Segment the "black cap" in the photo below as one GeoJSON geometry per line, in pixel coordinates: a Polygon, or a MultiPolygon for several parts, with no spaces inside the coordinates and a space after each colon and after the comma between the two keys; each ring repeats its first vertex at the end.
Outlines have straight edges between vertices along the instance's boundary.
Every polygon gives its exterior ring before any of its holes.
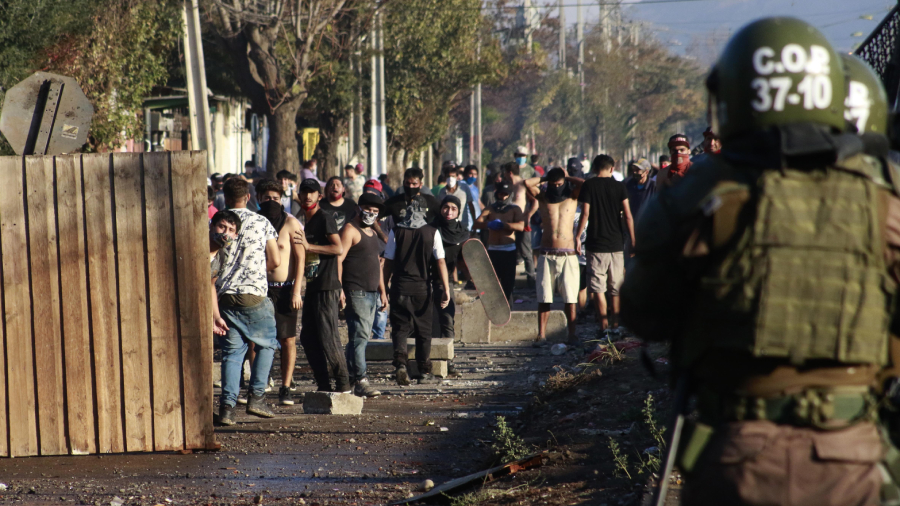
{"type": "Polygon", "coordinates": [[[310,193],[315,192],[322,192],[322,187],[318,180],[311,178],[307,178],[302,181],[298,188],[298,192],[301,192],[305,191],[310,193]]]}
{"type": "Polygon", "coordinates": [[[448,202],[452,203],[456,206],[458,210],[462,210],[462,207],[460,199],[453,195],[446,195],[441,203],[441,207],[448,202]]]}
{"type": "Polygon", "coordinates": [[[511,186],[507,181],[502,181],[502,182],[495,184],[495,193],[504,193],[511,196],[511,186]]]}
{"type": "Polygon", "coordinates": [[[384,210],[384,200],[378,195],[374,193],[368,192],[364,192],[359,198],[357,204],[361,207],[365,205],[368,206],[374,206],[378,207],[379,211],[384,210]]]}

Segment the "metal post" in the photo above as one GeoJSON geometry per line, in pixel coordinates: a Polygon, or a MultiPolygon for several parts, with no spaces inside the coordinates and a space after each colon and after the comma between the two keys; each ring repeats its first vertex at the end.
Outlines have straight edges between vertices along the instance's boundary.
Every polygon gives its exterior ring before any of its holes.
{"type": "Polygon", "coordinates": [[[383,36],[382,13],[376,13],[376,19],[370,34],[373,53],[371,60],[372,73],[371,96],[370,157],[368,170],[370,178],[376,178],[380,175],[386,173],[387,164],[386,143],[386,132],[384,106],[384,81],[383,36]]]}
{"type": "Polygon", "coordinates": [[[475,143],[476,155],[474,160],[472,163],[478,167],[479,173],[479,181],[483,180],[482,167],[482,151],[483,147],[482,130],[482,94],[481,96],[482,86],[479,82],[475,87],[475,134],[476,138],[475,143]]]}
{"type": "MultiPolygon", "coordinates": [[[[474,163],[475,157],[475,136],[476,138],[475,127],[476,122],[475,117],[476,112],[475,109],[475,101],[476,99],[474,89],[470,95],[469,107],[470,117],[469,131],[468,154],[469,164],[474,163]]],[[[459,163],[463,163],[461,159],[459,163]]]]}
{"type": "MultiPolygon", "coordinates": [[[[566,68],[566,23],[564,5],[564,0],[558,0],[559,20],[559,50],[558,54],[559,60],[558,68],[564,71],[566,68]]],[[[579,11],[580,9],[580,2],[579,5],[579,11]]]]}
{"type": "Polygon", "coordinates": [[[612,46],[611,43],[611,7],[605,2],[609,0],[601,0],[600,7],[601,38],[603,42],[605,51],[608,55],[611,51],[612,46]]]}
{"type": "MultiPolygon", "coordinates": [[[[576,40],[577,50],[577,74],[580,90],[582,119],[584,115],[584,90],[585,86],[584,71],[584,20],[582,6],[580,1],[577,6],[576,40]]],[[[582,130],[578,139],[578,143],[579,155],[585,152],[585,140],[584,123],[582,123],[582,130]]]]}
{"type": "Polygon", "coordinates": [[[533,38],[532,37],[533,33],[532,20],[533,13],[532,0],[523,0],[525,23],[524,29],[526,49],[526,54],[532,55],[533,38]]]}
{"type": "Polygon", "coordinates": [[[185,61],[190,113],[191,143],[191,150],[207,150],[207,166],[208,174],[212,174],[215,170],[211,141],[212,134],[210,130],[211,119],[207,96],[207,88],[204,57],[201,39],[198,0],[184,0],[183,18],[184,30],[185,61]]]}
{"type": "Polygon", "coordinates": [[[379,130],[380,158],[378,161],[380,168],[379,174],[387,174],[387,143],[386,126],[385,103],[385,90],[384,57],[383,13],[379,12],[378,19],[378,80],[379,84],[378,93],[379,130]]]}
{"type": "Polygon", "coordinates": [[[429,144],[427,148],[427,157],[426,164],[427,168],[426,175],[426,184],[429,188],[433,187],[433,163],[434,159],[433,144],[429,144]]]}
{"type": "Polygon", "coordinates": [[[152,113],[150,108],[144,108],[145,130],[145,137],[144,142],[145,152],[152,152],[152,134],[151,115],[152,113]]]}

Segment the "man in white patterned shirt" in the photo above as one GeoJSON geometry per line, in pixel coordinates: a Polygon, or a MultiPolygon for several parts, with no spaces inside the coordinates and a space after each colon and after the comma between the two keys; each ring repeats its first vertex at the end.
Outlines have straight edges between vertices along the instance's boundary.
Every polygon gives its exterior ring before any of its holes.
{"type": "Polygon", "coordinates": [[[265,388],[271,367],[276,346],[276,325],[273,305],[267,297],[267,271],[276,269],[281,261],[277,241],[278,235],[269,221],[261,215],[246,209],[250,196],[248,182],[238,178],[231,178],[223,188],[226,206],[241,218],[242,227],[238,236],[227,248],[228,260],[216,284],[221,317],[227,322],[228,330],[223,339],[222,376],[222,395],[220,399],[219,424],[234,425],[234,407],[238,397],[242,363],[248,348],[248,341],[254,343],[257,354],[252,364],[247,407],[247,413],[266,418],[274,417],[274,413],[266,407],[264,400],[265,388]]]}

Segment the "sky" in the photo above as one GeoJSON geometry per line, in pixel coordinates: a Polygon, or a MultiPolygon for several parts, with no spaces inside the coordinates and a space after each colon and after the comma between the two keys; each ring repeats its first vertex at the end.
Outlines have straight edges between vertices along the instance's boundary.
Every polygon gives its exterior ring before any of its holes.
{"type": "MultiPolygon", "coordinates": [[[[711,64],[732,33],[750,21],[766,16],[790,16],[802,19],[819,28],[831,42],[837,51],[850,52],[872,32],[897,2],[888,0],[622,0],[624,18],[641,23],[642,31],[681,54],[695,58],[702,64],[711,64]]],[[[577,5],[581,4],[587,24],[598,23],[600,9],[597,0],[564,0],[567,27],[573,27],[576,21],[577,5]]],[[[536,5],[557,4],[552,0],[539,0],[536,5]]],[[[550,17],[557,16],[555,9],[550,17]]],[[[616,0],[601,0],[609,3],[616,0]]]]}

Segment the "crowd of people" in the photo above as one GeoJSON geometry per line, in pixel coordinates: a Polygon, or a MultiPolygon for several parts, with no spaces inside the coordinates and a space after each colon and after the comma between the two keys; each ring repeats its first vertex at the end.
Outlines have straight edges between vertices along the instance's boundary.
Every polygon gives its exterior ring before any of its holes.
{"type": "Polygon", "coordinates": [[[453,288],[470,282],[460,251],[466,239],[481,239],[511,307],[518,264],[539,303],[535,347],[545,346],[550,304],[562,301],[572,344],[580,308],[595,310],[600,333],[609,341],[625,332],[619,312],[641,339],[673,342],[669,350],[676,393],[673,410],[679,417],[669,449],[687,480],[680,499],[686,504],[894,504],[900,496],[900,416],[900,343],[896,297],[900,276],[900,177],[888,150],[898,143],[881,78],[861,60],[838,54],[814,27],[791,18],[764,18],[736,32],[707,78],[711,124],[698,147],[682,132],[668,138],[668,153],[653,163],[643,157],[623,163],[603,153],[590,160],[568,158],[565,169],[517,147],[512,162],[488,165],[483,186],[478,180],[479,166],[443,165],[435,188],[425,188],[422,169],[408,168],[395,195],[383,180],[364,180],[361,167],[347,166],[343,178],[317,179],[315,159],[306,163],[299,177],[281,172],[275,182],[248,167],[249,175],[214,176],[209,190],[214,331],[222,337],[222,392],[218,422],[233,425],[243,361],[251,360],[246,412],[263,417],[274,416],[263,400],[276,347],[282,348],[280,403],[290,405],[297,330],[319,390],[372,397],[380,394],[366,379],[365,349],[369,339],[382,337],[389,314],[396,383],[435,384],[430,361],[431,338],[454,336],[453,288]],[[343,307],[350,341],[342,350],[338,334],[338,316],[343,307]],[[406,340],[415,339],[418,376],[411,377],[406,340]],[[786,93],[796,83],[798,94],[786,93]]]}
{"type": "Polygon", "coordinates": [[[399,385],[436,383],[429,359],[431,338],[455,336],[453,288],[474,288],[461,254],[463,242],[475,237],[484,243],[502,289],[512,308],[517,266],[522,265],[528,289],[534,291],[539,307],[534,347],[546,346],[547,324],[553,300],[564,303],[570,343],[576,343],[575,324],[580,311],[595,310],[600,329],[608,337],[620,332],[618,292],[635,245],[634,218],[655,190],[675,184],[690,166],[688,137],[678,133],[669,140],[669,152],[656,167],[643,158],[626,163],[628,178],[615,177],[616,161],[608,155],[598,155],[590,162],[569,158],[566,168],[540,165],[538,155],[527,156],[525,146],[517,147],[513,162],[487,165],[486,185],[479,184],[479,167],[444,162],[434,188],[424,188],[425,172],[415,167],[405,170],[400,191],[393,193],[385,178],[365,180],[363,165],[346,165],[343,176],[318,179],[316,159],[304,163],[300,176],[281,170],[274,180],[248,162],[244,174],[213,174],[208,187],[214,330],[220,337],[223,360],[219,423],[234,424],[234,406],[246,403],[248,413],[263,417],[275,416],[262,400],[272,385],[270,374],[275,351],[281,348],[279,404],[293,406],[297,337],[311,366],[318,390],[374,397],[381,394],[367,379],[365,352],[369,339],[383,339],[389,319],[394,350],[395,379],[399,385]],[[412,378],[408,368],[407,342],[415,339],[418,377],[412,378]],[[349,343],[342,348],[339,336],[339,314],[343,311],[349,343]],[[248,361],[250,374],[246,397],[241,395],[243,362],[248,361]]]}

